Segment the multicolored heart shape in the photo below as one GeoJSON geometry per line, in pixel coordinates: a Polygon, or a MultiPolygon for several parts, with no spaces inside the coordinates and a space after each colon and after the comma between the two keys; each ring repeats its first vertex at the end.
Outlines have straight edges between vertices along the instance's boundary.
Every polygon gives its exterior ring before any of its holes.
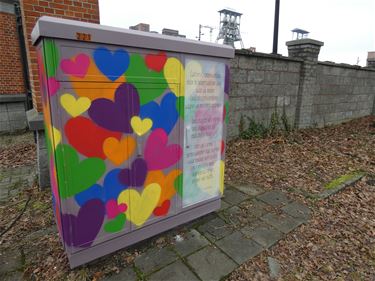
{"type": "Polygon", "coordinates": [[[155,208],[153,212],[154,215],[157,216],[163,216],[167,215],[170,208],[171,203],[170,200],[165,200],[161,205],[161,206],[155,208]]]}
{"type": "Polygon", "coordinates": [[[112,219],[116,217],[117,215],[121,213],[125,213],[127,209],[128,208],[126,204],[117,204],[117,200],[111,199],[106,202],[106,211],[108,219],[112,219]]]}
{"type": "Polygon", "coordinates": [[[150,216],[157,205],[161,192],[161,187],[157,184],[153,183],[145,187],[142,193],[140,193],[133,189],[128,189],[122,192],[119,196],[118,200],[118,204],[122,204],[124,203],[128,205],[128,209],[125,213],[129,221],[131,221],[134,225],[139,226],[143,225],[147,220],[150,216]]]}
{"type": "Polygon", "coordinates": [[[60,197],[64,199],[73,196],[78,193],[83,191],[97,182],[105,172],[105,164],[103,160],[99,158],[87,158],[81,161],[75,149],[68,145],[64,144],[59,144],[56,149],[55,154],[56,158],[60,197]]]}
{"type": "Polygon", "coordinates": [[[131,157],[136,147],[136,143],[135,139],[131,136],[126,136],[119,140],[116,138],[111,137],[106,139],[103,144],[103,151],[104,153],[111,162],[117,166],[119,166],[120,165],[131,157]]]}
{"type": "Polygon", "coordinates": [[[88,112],[91,119],[98,125],[106,129],[113,131],[121,132],[130,134],[134,132],[133,131],[130,123],[131,117],[139,115],[140,107],[139,96],[137,91],[133,85],[128,83],[123,83],[116,89],[114,101],[102,98],[97,99],[92,102],[88,112]]]}
{"type": "Polygon", "coordinates": [[[120,139],[122,133],[110,131],[96,125],[89,119],[85,117],[80,116],[71,119],[66,122],[65,127],[65,134],[70,144],[77,149],[77,151],[84,155],[88,157],[98,157],[105,160],[106,156],[103,150],[103,144],[105,140],[111,137],[113,138],[120,139]]]}
{"type": "Polygon", "coordinates": [[[140,104],[143,105],[157,98],[164,93],[168,85],[162,72],[153,71],[149,69],[145,63],[144,57],[138,54],[132,54],[130,57],[130,64],[125,74],[128,83],[133,84],[137,89],[139,94],[140,100],[140,104]]]}
{"type": "Polygon", "coordinates": [[[119,174],[119,179],[122,184],[129,186],[135,187],[139,187],[143,185],[146,177],[147,171],[147,164],[144,159],[140,158],[136,158],[133,162],[130,169],[127,168],[122,170],[119,174]]]}
{"type": "Polygon", "coordinates": [[[157,54],[147,54],[145,58],[145,62],[148,68],[149,68],[155,71],[159,72],[164,69],[163,68],[167,60],[167,57],[165,52],[160,52],[157,54]]]}
{"type": "Polygon", "coordinates": [[[94,50],[93,56],[96,64],[98,68],[106,77],[112,81],[117,80],[120,76],[124,74],[128,68],[129,64],[129,53],[122,49],[115,50],[117,51],[111,52],[109,49],[101,47],[103,48],[98,48],[94,50]]]}
{"type": "Polygon", "coordinates": [[[78,54],[75,58],[69,59],[63,59],[60,64],[60,66],[64,73],[68,74],[69,75],[81,78],[85,78],[88,68],[90,64],[90,59],[87,55],[83,54],[78,54]]]}
{"type": "Polygon", "coordinates": [[[182,155],[182,149],[179,144],[174,144],[168,145],[168,136],[163,129],[155,129],[150,135],[147,140],[144,151],[144,157],[147,163],[148,170],[161,170],[169,167],[173,165],[179,161],[182,155]]]}
{"type": "Polygon", "coordinates": [[[126,222],[126,216],[124,213],[120,213],[113,219],[105,223],[104,227],[104,231],[110,233],[114,233],[122,230],[126,222]]]}
{"type": "Polygon", "coordinates": [[[146,186],[152,183],[156,183],[160,185],[161,187],[161,195],[158,204],[158,206],[162,206],[161,205],[164,201],[169,200],[176,194],[175,183],[176,178],[183,172],[179,171],[181,170],[175,169],[171,171],[166,175],[160,170],[158,171],[150,171],[147,175],[144,186],[145,185],[146,186]]]}
{"type": "Polygon", "coordinates": [[[80,206],[84,205],[88,201],[94,199],[99,199],[105,203],[112,199],[117,199],[119,194],[128,187],[124,185],[119,181],[119,174],[122,169],[113,169],[107,173],[104,179],[103,188],[100,184],[95,184],[83,191],[75,195],[75,200],[80,206]]]}
{"type": "Polygon", "coordinates": [[[144,118],[143,120],[138,116],[133,116],[131,120],[131,125],[133,129],[134,132],[139,136],[141,136],[147,133],[152,127],[153,123],[152,119],[148,118],[144,118]]]}
{"type": "Polygon", "coordinates": [[[140,116],[143,118],[148,118],[153,120],[152,125],[152,131],[158,128],[162,128],[168,134],[171,132],[177,121],[179,116],[178,112],[176,108],[176,103],[177,99],[175,95],[171,92],[165,95],[162,100],[160,105],[153,101],[146,104],[141,107],[140,116]]]}
{"type": "Polygon", "coordinates": [[[49,96],[53,96],[57,93],[60,88],[60,82],[58,81],[53,77],[50,77],[47,79],[48,91],[49,96]]]}
{"type": "Polygon", "coordinates": [[[62,106],[72,117],[76,117],[80,115],[86,111],[90,107],[91,103],[90,99],[86,97],[81,97],[77,99],[72,95],[67,93],[64,93],[60,98],[60,102],[62,106]]]}
{"type": "Polygon", "coordinates": [[[64,214],[61,216],[62,226],[63,224],[62,233],[63,239],[66,245],[69,246],[84,248],[91,246],[100,230],[104,220],[105,212],[105,208],[103,203],[99,200],[94,199],[87,202],[81,207],[77,215],[68,214],[64,214]]]}

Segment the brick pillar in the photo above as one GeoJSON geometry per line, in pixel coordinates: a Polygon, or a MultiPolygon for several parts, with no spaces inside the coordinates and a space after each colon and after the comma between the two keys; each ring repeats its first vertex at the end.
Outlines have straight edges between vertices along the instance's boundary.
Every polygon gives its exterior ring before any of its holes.
{"type": "Polygon", "coordinates": [[[48,187],[50,183],[49,179],[47,150],[45,146],[45,137],[43,129],[42,106],[38,73],[37,58],[36,51],[31,42],[31,33],[34,26],[39,17],[45,15],[95,23],[99,23],[99,9],[98,0],[38,0],[20,0],[20,4],[22,13],[23,25],[26,43],[27,57],[29,66],[30,80],[34,109],[27,112],[27,117],[30,129],[36,131],[37,140],[38,174],[38,182],[40,188],[48,187]]]}
{"type": "Polygon", "coordinates": [[[367,67],[374,68],[375,68],[375,51],[371,52],[368,52],[367,63],[367,67]]]}
{"type": "Polygon", "coordinates": [[[38,112],[42,112],[42,105],[40,93],[36,53],[35,49],[31,42],[31,32],[38,18],[44,15],[52,16],[95,23],[99,23],[99,9],[98,0],[51,0],[47,1],[37,0],[21,0],[20,2],[23,20],[23,25],[26,43],[27,55],[29,66],[31,89],[32,89],[33,105],[38,112]]]}
{"type": "Polygon", "coordinates": [[[311,39],[300,39],[286,42],[288,49],[289,57],[303,59],[304,61],[301,68],[297,105],[295,121],[295,126],[298,128],[303,128],[310,127],[312,124],[311,120],[314,95],[318,92],[317,77],[317,65],[320,49],[324,44],[323,42],[311,39]]]}

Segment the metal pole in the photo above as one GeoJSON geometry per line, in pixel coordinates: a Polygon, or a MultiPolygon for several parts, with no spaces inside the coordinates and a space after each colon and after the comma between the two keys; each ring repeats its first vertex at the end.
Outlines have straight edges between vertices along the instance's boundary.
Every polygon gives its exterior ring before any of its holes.
{"type": "Polygon", "coordinates": [[[279,22],[279,14],[280,0],[275,0],[275,13],[274,26],[273,43],[273,49],[272,53],[275,54],[277,54],[278,44],[278,40],[279,22]]]}

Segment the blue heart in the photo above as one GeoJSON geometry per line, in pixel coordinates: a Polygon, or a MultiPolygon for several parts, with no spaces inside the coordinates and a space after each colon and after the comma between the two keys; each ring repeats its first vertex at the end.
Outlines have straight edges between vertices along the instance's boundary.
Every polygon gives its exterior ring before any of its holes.
{"type": "Polygon", "coordinates": [[[178,119],[178,112],[176,108],[176,103],[177,99],[174,93],[170,92],[165,95],[162,100],[160,105],[153,101],[141,106],[140,115],[142,119],[147,118],[152,119],[153,123],[152,130],[159,128],[163,128],[168,135],[171,132],[176,123],[178,119]]]}
{"type": "Polygon", "coordinates": [[[93,56],[96,64],[99,69],[106,77],[112,81],[117,80],[120,76],[124,74],[127,69],[129,65],[129,54],[125,50],[121,49],[116,50],[112,53],[109,49],[105,48],[98,48],[94,50],[93,56]]]}
{"type": "Polygon", "coordinates": [[[113,199],[117,200],[118,195],[128,187],[122,184],[121,184],[118,178],[121,169],[114,169],[108,172],[104,180],[103,187],[99,184],[95,184],[89,188],[75,195],[75,200],[80,206],[84,205],[88,201],[94,199],[99,199],[103,202],[106,203],[108,200],[113,199]]]}

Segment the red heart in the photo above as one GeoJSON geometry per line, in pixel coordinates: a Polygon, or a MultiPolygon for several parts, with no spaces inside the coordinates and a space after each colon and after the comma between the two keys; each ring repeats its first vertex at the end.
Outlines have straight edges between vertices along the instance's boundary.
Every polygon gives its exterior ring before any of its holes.
{"type": "Polygon", "coordinates": [[[117,132],[113,132],[100,127],[93,123],[90,119],[81,116],[70,119],[66,122],[65,129],[65,133],[67,137],[69,143],[79,152],[84,155],[88,157],[98,157],[104,160],[106,157],[103,151],[103,141],[109,137],[120,139],[121,133],[117,132]]]}
{"type": "Polygon", "coordinates": [[[167,214],[169,210],[170,206],[170,200],[165,200],[162,204],[161,206],[155,208],[153,212],[154,215],[157,216],[163,216],[167,214]]]}
{"type": "Polygon", "coordinates": [[[225,149],[225,144],[223,140],[221,142],[221,153],[222,155],[225,149]]]}
{"type": "Polygon", "coordinates": [[[145,62],[148,68],[158,72],[160,72],[163,68],[166,62],[167,58],[166,53],[164,52],[160,52],[157,54],[147,54],[145,58],[145,62]]]}

